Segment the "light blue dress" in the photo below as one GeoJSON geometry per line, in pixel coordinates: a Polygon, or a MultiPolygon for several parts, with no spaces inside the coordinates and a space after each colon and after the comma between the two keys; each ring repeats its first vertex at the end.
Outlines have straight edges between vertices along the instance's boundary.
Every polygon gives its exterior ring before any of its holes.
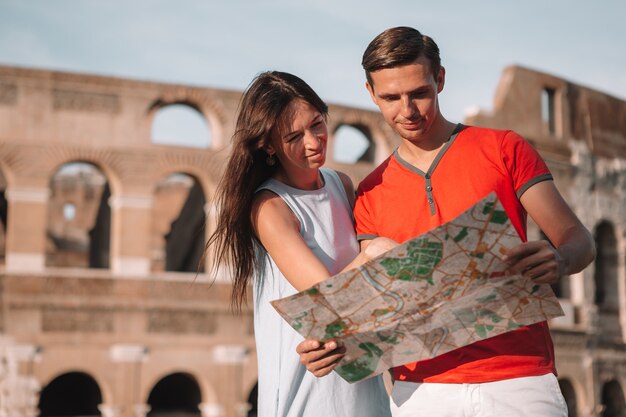
{"type": "MultiPolygon", "coordinates": [[[[258,417],[294,417],[298,416],[325,417],[390,417],[389,399],[381,377],[375,377],[351,385],[334,372],[322,378],[314,377],[299,361],[295,347],[304,339],[282,319],[270,304],[270,301],[288,296],[297,292],[278,269],[273,261],[267,255],[263,274],[255,277],[254,294],[254,320],[258,365],[258,417]]],[[[269,190],[281,197],[294,213],[301,224],[301,234],[309,247],[333,275],[339,272],[357,256],[359,250],[355,235],[351,210],[343,185],[337,173],[329,169],[321,169],[324,182],[323,188],[311,191],[296,189],[273,179],[268,180],[259,189],[269,190]]],[[[259,249],[260,257],[264,257],[264,251],[259,249]]]]}

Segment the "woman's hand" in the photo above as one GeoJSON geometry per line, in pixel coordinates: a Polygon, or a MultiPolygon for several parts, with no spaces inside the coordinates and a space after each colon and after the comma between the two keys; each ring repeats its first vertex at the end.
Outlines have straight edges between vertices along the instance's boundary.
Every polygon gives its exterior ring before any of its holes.
{"type": "Polygon", "coordinates": [[[337,365],[344,356],[346,352],[345,347],[334,340],[329,340],[324,343],[311,339],[306,339],[297,346],[296,351],[300,357],[300,361],[306,368],[310,372],[317,377],[322,377],[328,375],[337,365]]]}
{"type": "Polygon", "coordinates": [[[378,237],[371,240],[364,248],[364,253],[368,260],[373,259],[394,248],[399,245],[397,242],[391,239],[383,237],[378,237]]]}

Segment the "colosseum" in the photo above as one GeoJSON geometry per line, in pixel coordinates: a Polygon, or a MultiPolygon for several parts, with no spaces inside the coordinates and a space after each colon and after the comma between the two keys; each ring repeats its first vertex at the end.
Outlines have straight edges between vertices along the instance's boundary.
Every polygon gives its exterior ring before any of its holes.
{"type": "MultiPolygon", "coordinates": [[[[203,257],[203,245],[214,224],[212,197],[226,160],[236,109],[242,92],[0,65],[0,416],[16,417],[91,416],[116,417],[235,417],[256,415],[256,358],[250,303],[240,314],[231,313],[229,302],[230,286],[227,273],[208,274],[212,266],[211,253],[203,257]],[[183,110],[207,129],[200,142],[183,146],[177,138],[158,133],[172,111],[183,110]]],[[[537,148],[552,170],[557,187],[595,238],[598,254],[596,261],[581,273],[565,278],[553,288],[566,314],[550,322],[556,351],[559,382],[572,417],[613,417],[626,415],[626,101],[540,72],[514,66],[505,69],[495,95],[493,111],[469,114],[464,123],[517,130],[537,148]]],[[[347,172],[356,183],[400,143],[377,112],[330,104],[328,166],[347,172]],[[358,146],[344,143],[346,128],[361,135],[358,146]],[[348,147],[363,149],[349,161],[340,152],[348,147]]],[[[544,236],[531,222],[528,236],[538,239],[544,236]]]]}

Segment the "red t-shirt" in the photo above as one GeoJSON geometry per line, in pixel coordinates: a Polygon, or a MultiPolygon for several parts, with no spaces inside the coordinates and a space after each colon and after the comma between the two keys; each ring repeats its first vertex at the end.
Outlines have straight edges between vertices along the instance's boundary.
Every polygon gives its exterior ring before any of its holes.
{"type": "MultiPolygon", "coordinates": [[[[455,218],[494,190],[522,240],[526,241],[526,213],[519,200],[520,196],[533,185],[541,181],[552,179],[549,169],[531,145],[515,132],[464,126],[460,125],[438,154],[427,172],[421,171],[402,159],[397,151],[362,181],[358,188],[355,210],[357,236],[361,240],[382,236],[402,242],[422,234],[455,218]]],[[[395,379],[418,382],[473,383],[487,382],[519,377],[555,373],[553,344],[545,321],[460,348],[434,358],[393,368],[395,379]]]]}

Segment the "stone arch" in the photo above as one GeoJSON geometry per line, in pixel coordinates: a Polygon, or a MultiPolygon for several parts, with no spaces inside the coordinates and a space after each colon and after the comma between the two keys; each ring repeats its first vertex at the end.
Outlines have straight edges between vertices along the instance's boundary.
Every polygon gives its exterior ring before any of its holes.
{"type": "Polygon", "coordinates": [[[626,414],[626,403],[622,386],[617,380],[610,380],[603,385],[602,387],[600,400],[603,407],[601,417],[624,417],[626,414]]]}
{"type": "Polygon", "coordinates": [[[90,374],[78,371],[70,371],[57,376],[42,388],[40,395],[38,408],[40,411],[40,417],[89,416],[100,416],[98,406],[103,403],[103,397],[102,392],[98,383],[90,374]]]}
{"type": "Polygon", "coordinates": [[[603,337],[621,340],[621,328],[619,320],[619,299],[620,295],[618,279],[618,271],[619,263],[616,233],[613,224],[607,220],[603,220],[596,226],[594,234],[597,254],[595,260],[594,281],[595,285],[594,300],[598,308],[600,333],[603,337]]]}
{"type": "Polygon", "coordinates": [[[214,194],[217,184],[209,178],[208,179],[206,171],[199,167],[198,168],[199,162],[191,159],[181,162],[180,160],[173,162],[166,159],[161,161],[162,168],[157,173],[155,180],[159,181],[172,174],[183,173],[192,177],[201,185],[204,195],[208,197],[214,194]]]}
{"type": "Polygon", "coordinates": [[[46,371],[38,376],[38,379],[42,382],[42,387],[47,385],[52,381],[61,375],[73,373],[87,374],[91,378],[95,380],[99,388],[102,395],[102,402],[105,403],[111,401],[112,397],[111,387],[99,372],[99,369],[95,367],[75,366],[66,364],[59,362],[58,366],[54,366],[46,369],[46,371]]]}
{"type": "Polygon", "coordinates": [[[176,372],[164,376],[158,380],[151,389],[148,395],[146,403],[150,408],[148,417],[153,416],[163,417],[184,415],[188,417],[196,416],[200,417],[200,406],[202,403],[202,394],[200,385],[197,379],[193,374],[185,372],[176,372]]]}
{"type": "Polygon", "coordinates": [[[205,194],[203,185],[195,176],[181,171],[171,173],[164,178],[155,185],[151,234],[152,271],[198,272],[204,270],[204,265],[200,263],[204,250],[205,241],[206,209],[207,198],[205,194]]]}
{"type": "Polygon", "coordinates": [[[568,416],[573,417],[578,417],[578,399],[577,390],[573,383],[567,378],[559,378],[558,382],[562,394],[565,400],[567,407],[568,412],[568,416]]]}
{"type": "Polygon", "coordinates": [[[257,417],[258,411],[258,381],[250,390],[247,398],[247,402],[249,407],[247,417],[257,417]]]}
{"type": "Polygon", "coordinates": [[[210,128],[211,135],[210,146],[211,149],[220,149],[225,145],[224,134],[224,125],[226,121],[226,116],[224,110],[214,101],[209,98],[205,93],[189,88],[177,88],[166,91],[162,94],[160,98],[154,100],[147,110],[147,123],[152,128],[154,119],[159,110],[171,105],[184,105],[194,109],[200,113],[210,128]]]}
{"type": "Polygon", "coordinates": [[[185,368],[177,367],[168,367],[168,368],[156,373],[149,377],[145,384],[142,383],[140,398],[147,402],[150,394],[154,386],[169,375],[177,374],[181,373],[182,374],[188,375],[194,378],[200,388],[202,403],[208,403],[217,404],[219,400],[216,390],[209,380],[207,379],[205,374],[198,375],[193,371],[185,368]]]}
{"type": "Polygon", "coordinates": [[[150,133],[151,135],[151,143],[159,145],[165,145],[207,149],[211,147],[212,140],[211,129],[209,122],[200,109],[192,103],[179,102],[167,104],[155,110],[152,120],[150,133]]]}
{"type": "MultiPolygon", "coordinates": [[[[388,157],[391,152],[397,145],[398,139],[390,128],[378,113],[362,110],[352,109],[339,106],[331,106],[330,111],[331,117],[328,123],[329,132],[334,132],[340,127],[344,125],[351,126],[356,128],[363,132],[370,142],[370,146],[368,156],[373,164],[378,164],[388,157]]],[[[334,138],[331,134],[329,138],[330,159],[333,160],[332,150],[334,147],[334,138]]]]}
{"type": "Polygon", "coordinates": [[[611,222],[604,220],[597,225],[595,231],[595,238],[597,253],[595,264],[595,270],[594,279],[596,286],[594,301],[602,309],[614,309],[618,307],[618,299],[612,297],[617,297],[617,270],[618,266],[617,241],[615,233],[615,229],[611,222]]]}
{"type": "Polygon", "coordinates": [[[109,185],[112,197],[118,196],[122,194],[122,183],[119,171],[119,160],[111,152],[91,149],[84,149],[64,148],[60,149],[50,148],[47,151],[47,157],[53,161],[51,164],[46,166],[48,178],[52,177],[61,168],[66,165],[74,163],[81,163],[90,164],[98,168],[106,178],[109,185]]]}
{"type": "Polygon", "coordinates": [[[4,168],[2,164],[0,164],[0,265],[4,265],[6,258],[6,242],[8,222],[8,202],[7,198],[6,193],[8,186],[8,182],[6,177],[4,173],[5,172],[4,168]]]}
{"type": "Polygon", "coordinates": [[[48,207],[46,265],[60,267],[109,268],[111,233],[111,208],[109,204],[111,193],[109,179],[99,165],[89,161],[77,160],[60,165],[49,181],[50,194],[48,207]]]}
{"type": "Polygon", "coordinates": [[[376,145],[372,138],[371,132],[368,126],[364,124],[346,124],[344,123],[337,126],[333,132],[332,146],[333,146],[331,153],[332,157],[335,162],[346,163],[352,163],[363,162],[374,163],[376,152],[376,145]]]}

